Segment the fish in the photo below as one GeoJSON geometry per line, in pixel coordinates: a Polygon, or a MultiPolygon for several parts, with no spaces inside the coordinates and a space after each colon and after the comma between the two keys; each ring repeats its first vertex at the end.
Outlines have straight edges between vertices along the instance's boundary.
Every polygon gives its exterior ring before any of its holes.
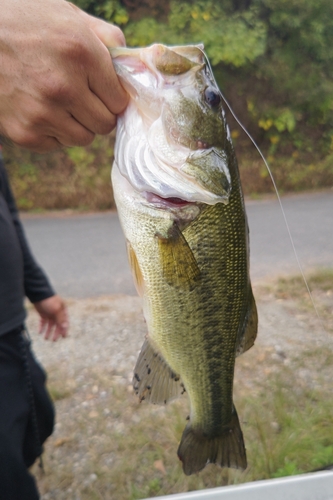
{"type": "Polygon", "coordinates": [[[172,46],[155,44],[142,48],[110,48],[113,64],[123,86],[129,94],[129,104],[125,111],[118,117],[112,179],[115,202],[126,241],[129,261],[137,291],[142,300],[143,312],[148,331],[134,370],[133,387],[140,400],[162,405],[186,393],[190,403],[190,414],[179,445],[178,454],[186,476],[199,472],[209,463],[244,470],[247,466],[246,450],[238,416],[233,401],[233,386],[235,358],[253,345],[257,334],[258,317],[249,274],[249,232],[237,161],[223,107],[223,100],[202,45],[172,46]]]}

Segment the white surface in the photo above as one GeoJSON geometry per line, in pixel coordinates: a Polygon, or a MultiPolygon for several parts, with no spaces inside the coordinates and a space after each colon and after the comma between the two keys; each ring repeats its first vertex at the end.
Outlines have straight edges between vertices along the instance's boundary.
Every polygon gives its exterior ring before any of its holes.
{"type": "Polygon", "coordinates": [[[333,471],[326,471],[295,476],[248,483],[240,485],[217,488],[172,495],[158,497],[159,500],[167,499],[170,500],[273,500],[333,500],[333,471]]]}

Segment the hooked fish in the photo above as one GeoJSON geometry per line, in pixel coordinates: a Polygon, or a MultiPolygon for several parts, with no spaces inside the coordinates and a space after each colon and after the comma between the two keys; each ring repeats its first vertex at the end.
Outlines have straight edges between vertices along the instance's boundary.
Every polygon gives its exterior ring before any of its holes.
{"type": "Polygon", "coordinates": [[[116,204],[127,243],[129,260],[137,290],[143,301],[143,310],[148,332],[134,370],[133,386],[141,401],[164,404],[186,392],[190,401],[190,416],[177,451],[186,475],[201,471],[208,463],[241,469],[247,466],[246,454],[242,432],[233,400],[233,384],[235,357],[252,347],[257,333],[257,313],[249,276],[249,248],[248,227],[236,158],[222,105],[222,98],[201,45],[169,47],[157,43],[147,48],[122,48],[110,49],[114,67],[130,96],[129,106],[118,119],[112,180],[116,204]]]}

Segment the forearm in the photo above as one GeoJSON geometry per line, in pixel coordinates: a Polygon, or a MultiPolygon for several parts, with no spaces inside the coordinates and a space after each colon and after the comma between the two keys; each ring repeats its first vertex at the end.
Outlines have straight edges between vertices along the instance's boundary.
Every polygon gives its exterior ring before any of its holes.
{"type": "Polygon", "coordinates": [[[5,169],[2,161],[0,158],[0,185],[1,193],[4,199],[9,212],[11,220],[15,229],[21,252],[23,265],[24,292],[31,302],[36,302],[51,297],[55,293],[51,286],[47,277],[35,260],[33,256],[26,238],[22,224],[20,220],[17,208],[10,186],[6,170],[5,169]]]}

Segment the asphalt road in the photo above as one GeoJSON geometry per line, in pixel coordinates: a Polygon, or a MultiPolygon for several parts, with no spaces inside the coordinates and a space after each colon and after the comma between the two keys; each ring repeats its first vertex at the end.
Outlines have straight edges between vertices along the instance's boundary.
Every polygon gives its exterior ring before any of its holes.
{"type": "MultiPolygon", "coordinates": [[[[66,297],[78,298],[99,296],[115,293],[136,295],[127,261],[125,243],[116,212],[80,215],[24,216],[22,220],[32,249],[37,259],[48,274],[57,292],[66,297]]],[[[333,267],[333,191],[308,195],[296,195],[284,197],[283,204],[300,261],[305,271],[320,267],[333,267]]],[[[250,229],[251,273],[253,281],[299,272],[282,214],[277,200],[273,198],[262,201],[250,201],[246,203],[250,229]]]]}

